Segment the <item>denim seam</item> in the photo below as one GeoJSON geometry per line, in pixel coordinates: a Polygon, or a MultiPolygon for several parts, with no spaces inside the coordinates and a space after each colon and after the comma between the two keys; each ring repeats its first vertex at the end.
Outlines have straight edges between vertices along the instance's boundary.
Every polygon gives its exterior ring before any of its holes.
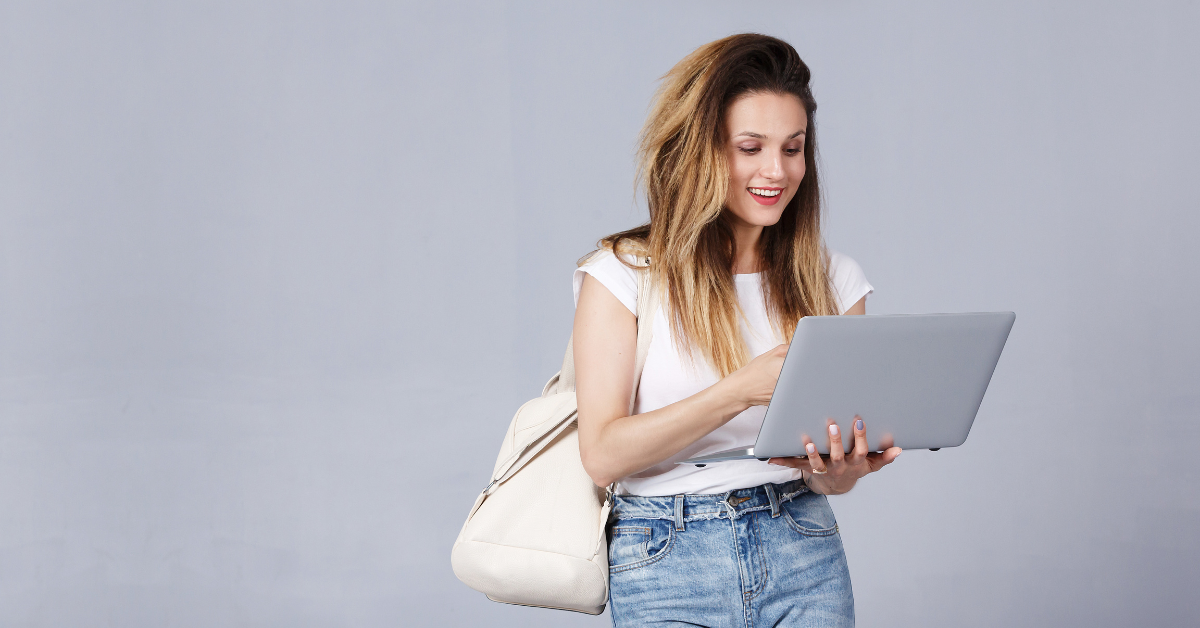
{"type": "Polygon", "coordinates": [[[804,488],[798,491],[793,492],[784,494],[780,498],[781,503],[784,502],[789,501],[799,495],[804,493],[811,492],[806,486],[804,488]]]}
{"type": "Polygon", "coordinates": [[[610,574],[633,570],[640,567],[647,566],[662,559],[672,550],[675,543],[676,533],[672,524],[668,529],[668,538],[666,546],[659,552],[653,556],[635,562],[617,566],[610,566],[609,570],[610,574]]]}
{"type": "Polygon", "coordinates": [[[760,517],[756,517],[751,520],[755,529],[754,536],[755,541],[754,545],[758,552],[761,565],[761,577],[757,587],[747,594],[747,599],[751,600],[764,590],[769,577],[768,568],[768,563],[765,556],[762,545],[763,531],[760,525],[760,517]]]}
{"type": "MultiPolygon", "coordinates": [[[[721,499],[726,498],[729,494],[744,490],[754,490],[762,487],[760,486],[745,487],[720,493],[685,493],[686,497],[693,498],[712,498],[714,502],[720,501],[721,499]]],[[[649,497],[634,495],[621,494],[616,497],[625,498],[662,499],[664,498],[673,499],[673,496],[657,496],[649,497]]],[[[794,483],[799,487],[796,493],[810,491],[809,487],[799,480],[793,480],[779,485],[794,483]]]]}
{"type": "Polygon", "coordinates": [[[776,492],[771,484],[764,485],[770,506],[772,518],[776,518],[779,516],[780,502],[776,492]]]}
{"type": "MultiPolygon", "coordinates": [[[[610,521],[609,525],[613,527],[621,527],[623,522],[642,520],[657,521],[666,521],[674,528],[674,518],[673,514],[667,513],[663,513],[633,514],[627,513],[619,517],[610,517],[610,521]]],[[[685,519],[686,522],[692,519],[685,519]]]]}
{"type": "MultiPolygon", "coordinates": [[[[707,497],[714,497],[713,503],[706,506],[712,510],[700,510],[685,508],[684,522],[701,521],[720,518],[729,517],[731,508],[726,500],[727,494],[698,494],[685,496],[698,498],[707,497]]],[[[645,506],[633,507],[621,513],[618,508],[614,508],[610,516],[610,521],[615,522],[625,519],[665,519],[675,522],[673,498],[672,503],[665,507],[645,506]]],[[[811,492],[806,485],[801,484],[798,490],[786,493],[777,493],[778,502],[782,505],[800,495],[811,492]]],[[[757,511],[770,509],[770,504],[742,509],[736,509],[737,516],[757,511]]],[[[702,503],[699,507],[706,507],[702,503]]]]}
{"type": "Polygon", "coordinates": [[[770,511],[770,505],[764,506],[757,506],[739,510],[737,511],[739,517],[752,513],[766,510],[770,511]]]}
{"type": "Polygon", "coordinates": [[[747,576],[749,570],[742,556],[737,529],[738,522],[733,517],[729,518],[731,538],[732,544],[737,561],[741,593],[740,597],[743,605],[743,617],[746,628],[752,628],[753,622],[749,597],[745,588],[746,583],[741,581],[743,568],[746,567],[747,576]]]}
{"type": "MultiPolygon", "coordinates": [[[[674,523],[674,513],[656,512],[647,514],[627,512],[613,517],[614,522],[632,519],[654,519],[670,521],[674,523]]],[[[728,511],[723,508],[718,510],[699,512],[693,512],[684,516],[684,522],[701,521],[729,517],[728,511]]],[[[770,504],[742,509],[736,509],[739,517],[746,514],[759,511],[770,510],[770,504]]],[[[781,500],[781,504],[786,500],[781,500]]]]}
{"type": "Polygon", "coordinates": [[[782,510],[786,516],[786,520],[791,527],[800,534],[811,537],[825,537],[838,533],[838,525],[835,521],[835,525],[829,528],[821,529],[812,529],[802,526],[792,517],[790,512],[786,508],[782,510]]]}

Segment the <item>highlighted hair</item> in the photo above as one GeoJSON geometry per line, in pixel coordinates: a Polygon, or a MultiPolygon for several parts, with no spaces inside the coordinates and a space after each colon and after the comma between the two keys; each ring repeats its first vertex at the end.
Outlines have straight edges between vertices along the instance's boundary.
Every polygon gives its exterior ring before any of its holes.
{"type": "Polygon", "coordinates": [[[804,150],[806,173],[777,224],[764,228],[758,243],[762,267],[761,278],[768,314],[777,332],[790,342],[795,326],[803,316],[840,313],[828,279],[828,258],[821,236],[814,116],[816,105],[809,86],[810,72],[793,47],[777,38],[756,34],[737,34],[702,46],[677,63],[663,78],[640,138],[638,182],[644,187],[649,207],[650,223],[601,239],[600,247],[651,258],[650,274],[657,290],[665,290],[668,315],[681,353],[693,357],[698,350],[722,377],[746,364],[750,359],[739,326],[740,311],[733,277],[734,235],[725,218],[730,173],[725,151],[724,118],[730,104],[740,96],[753,93],[792,94],[799,98],[806,111],[808,127],[804,150]]]}

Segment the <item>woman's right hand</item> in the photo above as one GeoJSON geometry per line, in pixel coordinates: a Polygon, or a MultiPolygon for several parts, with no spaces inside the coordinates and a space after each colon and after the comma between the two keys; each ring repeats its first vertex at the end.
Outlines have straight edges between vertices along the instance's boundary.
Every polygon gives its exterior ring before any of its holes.
{"type": "Polygon", "coordinates": [[[767,405],[772,397],[789,345],[781,344],[755,358],[746,365],[730,374],[726,379],[738,396],[739,400],[749,406],[767,405]]]}

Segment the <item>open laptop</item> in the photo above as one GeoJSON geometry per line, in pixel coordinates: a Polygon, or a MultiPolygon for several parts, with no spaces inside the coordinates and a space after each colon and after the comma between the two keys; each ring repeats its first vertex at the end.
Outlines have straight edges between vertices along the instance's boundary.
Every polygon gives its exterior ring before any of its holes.
{"type": "Polygon", "coordinates": [[[821,454],[829,454],[827,419],[833,419],[842,429],[845,452],[854,448],[851,423],[856,414],[864,419],[869,451],[880,451],[889,447],[937,449],[961,445],[968,435],[1016,316],[1013,312],[910,315],[809,316],[799,322],[754,446],[695,456],[679,463],[701,465],[728,460],[806,455],[804,437],[808,436],[821,454]]]}

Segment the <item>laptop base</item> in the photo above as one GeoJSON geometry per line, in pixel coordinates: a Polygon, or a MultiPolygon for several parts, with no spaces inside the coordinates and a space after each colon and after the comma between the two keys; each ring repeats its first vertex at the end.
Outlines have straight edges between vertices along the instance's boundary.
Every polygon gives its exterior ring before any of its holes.
{"type": "Polygon", "coordinates": [[[709,463],[732,460],[755,459],[765,461],[769,458],[757,458],[754,454],[754,447],[743,447],[690,458],[679,462],[676,464],[693,464],[698,467],[702,467],[709,463]]]}

